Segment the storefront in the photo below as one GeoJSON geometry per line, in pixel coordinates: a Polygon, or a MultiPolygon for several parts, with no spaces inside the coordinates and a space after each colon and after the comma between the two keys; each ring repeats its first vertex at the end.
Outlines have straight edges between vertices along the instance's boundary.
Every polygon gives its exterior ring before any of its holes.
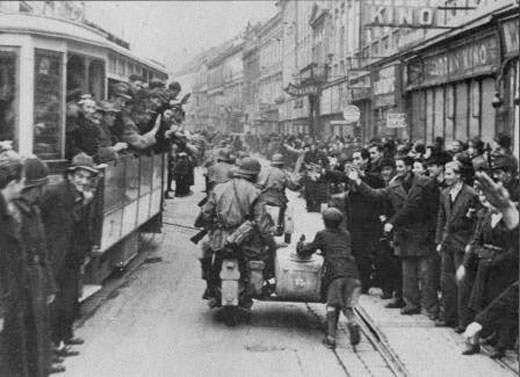
{"type": "Polygon", "coordinates": [[[519,24],[520,22],[518,14],[514,14],[508,17],[505,17],[499,21],[499,27],[503,54],[502,59],[501,72],[499,76],[498,104],[500,105],[497,110],[502,129],[514,136],[514,151],[516,156],[518,156],[520,147],[519,130],[520,117],[519,108],[520,104],[519,81],[519,73],[520,69],[519,56],[520,52],[519,43],[519,24]]]}
{"type": "Polygon", "coordinates": [[[428,143],[438,136],[443,137],[447,143],[456,139],[464,140],[479,134],[484,141],[490,141],[500,129],[497,122],[496,112],[492,105],[496,89],[496,78],[500,65],[500,46],[497,28],[488,26],[484,29],[469,31],[463,36],[443,39],[440,43],[415,51],[416,55],[406,64],[406,76],[404,80],[406,88],[406,106],[412,140],[424,140],[428,143]]]}
{"type": "Polygon", "coordinates": [[[370,137],[378,136],[379,137],[391,137],[403,139],[408,138],[408,125],[404,111],[404,105],[402,99],[400,63],[397,62],[374,70],[372,74],[372,98],[371,102],[372,108],[372,120],[370,126],[370,137]],[[394,120],[400,120],[399,122],[394,120]]]}
{"type": "Polygon", "coordinates": [[[371,107],[372,89],[371,74],[369,70],[364,73],[358,74],[354,77],[349,77],[348,84],[349,91],[347,95],[348,102],[358,107],[360,110],[361,115],[359,121],[353,126],[360,131],[358,136],[360,137],[363,142],[367,142],[375,135],[371,126],[372,122],[371,117],[371,107]]]}

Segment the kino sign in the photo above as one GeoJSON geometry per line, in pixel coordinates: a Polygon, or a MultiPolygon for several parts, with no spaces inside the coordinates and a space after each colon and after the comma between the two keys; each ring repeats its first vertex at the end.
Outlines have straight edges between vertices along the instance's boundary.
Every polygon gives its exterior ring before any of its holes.
{"type": "Polygon", "coordinates": [[[396,6],[388,6],[366,5],[366,13],[368,16],[368,26],[379,26],[419,28],[432,28],[439,27],[439,20],[437,8],[431,7],[418,7],[410,6],[406,7],[396,6]]]}

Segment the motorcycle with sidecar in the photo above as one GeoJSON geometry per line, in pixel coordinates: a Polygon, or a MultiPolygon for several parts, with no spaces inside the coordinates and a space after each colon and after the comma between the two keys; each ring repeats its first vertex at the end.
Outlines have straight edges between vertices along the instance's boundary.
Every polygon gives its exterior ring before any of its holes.
{"type": "Polygon", "coordinates": [[[309,257],[300,257],[296,251],[296,245],[290,245],[276,249],[274,260],[274,272],[276,283],[274,287],[268,283],[264,274],[265,262],[260,260],[245,260],[239,248],[224,248],[216,253],[214,266],[215,270],[219,271],[216,283],[217,289],[216,301],[214,307],[221,307],[224,321],[227,326],[235,326],[241,316],[245,318],[246,322],[250,322],[252,313],[250,309],[252,305],[252,299],[263,301],[280,301],[308,303],[313,302],[323,302],[322,287],[322,277],[324,270],[324,258],[318,254],[314,254],[309,257]]]}

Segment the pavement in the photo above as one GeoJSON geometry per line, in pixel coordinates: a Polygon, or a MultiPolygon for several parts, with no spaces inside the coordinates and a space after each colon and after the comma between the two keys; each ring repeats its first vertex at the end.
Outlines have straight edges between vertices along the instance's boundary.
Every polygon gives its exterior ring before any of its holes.
{"type": "MultiPolygon", "coordinates": [[[[341,321],[337,349],[333,352],[320,344],[324,334],[324,305],[283,302],[255,302],[251,324],[240,324],[232,328],[226,327],[219,318],[218,311],[209,309],[200,297],[204,287],[197,258],[200,252],[188,239],[197,232],[190,229],[198,212],[196,205],[203,197],[202,178],[198,170],[193,195],[166,201],[163,233],[150,240],[152,246],[140,266],[133,269],[108,293],[100,306],[84,320],[75,333],[86,340],[85,344],[76,348],[81,355],[65,359],[66,377],[141,377],[268,376],[393,376],[384,360],[365,337],[355,349],[350,346],[345,322],[341,321]]],[[[470,357],[460,356],[462,337],[444,329],[434,329],[419,316],[403,318],[398,312],[384,309],[376,291],[369,296],[362,296],[361,306],[409,371],[409,376],[511,376],[504,368],[500,368],[486,356],[478,355],[470,357]]],[[[294,208],[295,228],[293,243],[304,233],[309,242],[322,226],[320,213],[306,213],[303,201],[296,193],[290,193],[290,203],[294,208]]]]}
{"type": "Polygon", "coordinates": [[[339,343],[336,352],[322,346],[324,305],[308,305],[301,303],[255,302],[251,325],[241,324],[229,329],[218,318],[218,311],[209,309],[200,297],[204,288],[198,260],[199,249],[188,240],[195,232],[187,227],[192,225],[198,210],[196,203],[203,198],[202,179],[198,179],[192,196],[166,201],[164,233],[155,237],[154,250],[143,259],[154,263],[144,263],[126,276],[124,282],[110,293],[101,293],[107,298],[76,330],[76,335],[85,339],[85,344],[74,348],[80,352],[79,356],[67,358],[64,364],[67,370],[63,375],[69,377],[162,377],[185,376],[189,377],[218,376],[240,377],[249,376],[325,376],[329,377],[352,375],[390,376],[383,360],[364,338],[354,354],[345,327],[341,326],[339,343]],[[365,372],[367,363],[375,372],[365,372]]]}

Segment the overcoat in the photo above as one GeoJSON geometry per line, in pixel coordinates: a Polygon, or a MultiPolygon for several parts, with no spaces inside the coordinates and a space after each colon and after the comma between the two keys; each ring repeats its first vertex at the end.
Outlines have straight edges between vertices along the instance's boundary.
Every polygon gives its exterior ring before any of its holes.
{"type": "Polygon", "coordinates": [[[402,257],[430,256],[434,251],[434,243],[435,229],[439,200],[439,191],[435,183],[432,179],[413,174],[410,188],[408,192],[404,189],[402,178],[398,177],[385,188],[374,189],[362,182],[359,187],[361,193],[378,200],[390,200],[395,213],[388,221],[394,226],[394,238],[395,254],[402,257]]]}
{"type": "MultiPolygon", "coordinates": [[[[49,261],[52,266],[58,290],[55,301],[52,306],[53,336],[60,338],[71,336],[71,327],[78,313],[78,304],[80,288],[80,268],[93,245],[91,214],[91,205],[84,204],[83,197],[72,185],[70,181],[66,179],[48,187],[41,205],[42,218],[48,243],[49,255],[49,261]],[[65,331],[70,333],[58,336],[56,332],[65,331]]],[[[52,339],[58,341],[63,339],[52,339]]]]}
{"type": "Polygon", "coordinates": [[[7,204],[0,193],[0,318],[4,318],[4,328],[0,335],[0,376],[28,377],[28,355],[27,330],[25,324],[25,316],[29,308],[28,291],[26,287],[27,281],[26,265],[19,230],[19,226],[7,210],[7,204]]]}
{"type": "Polygon", "coordinates": [[[29,365],[29,376],[34,377],[47,376],[50,368],[50,331],[49,310],[47,302],[47,297],[57,292],[51,265],[48,260],[45,236],[39,208],[34,204],[29,203],[20,198],[13,202],[18,210],[21,225],[20,232],[20,237],[26,260],[26,265],[28,296],[28,310],[24,313],[25,327],[27,331],[27,345],[29,365]]]}
{"type": "Polygon", "coordinates": [[[215,251],[219,250],[224,247],[226,239],[237,228],[248,219],[254,221],[257,230],[250,241],[240,247],[248,257],[253,257],[262,256],[266,243],[272,236],[273,224],[269,217],[265,208],[265,204],[261,201],[260,192],[253,184],[245,179],[236,177],[230,181],[216,185],[210,193],[208,201],[202,208],[202,216],[204,221],[211,229],[209,233],[209,244],[211,249],[215,251]]]}
{"type": "Polygon", "coordinates": [[[473,234],[476,221],[476,212],[472,216],[469,211],[472,209],[476,211],[478,204],[478,198],[474,190],[466,184],[463,184],[453,203],[450,194],[450,188],[444,189],[441,194],[436,229],[436,244],[443,244],[443,249],[456,250],[463,253],[465,245],[470,241],[473,234]]]}

